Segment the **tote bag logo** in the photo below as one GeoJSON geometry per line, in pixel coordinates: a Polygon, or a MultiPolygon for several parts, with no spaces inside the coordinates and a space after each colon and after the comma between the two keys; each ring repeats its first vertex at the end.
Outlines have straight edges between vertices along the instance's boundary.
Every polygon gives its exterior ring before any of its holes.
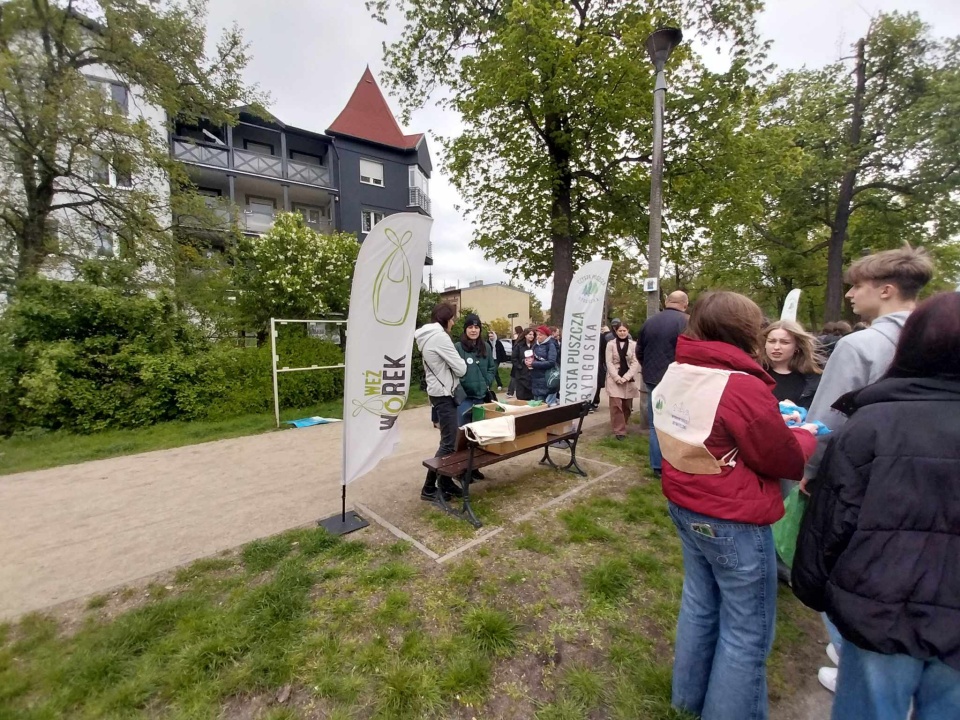
{"type": "Polygon", "coordinates": [[[407,231],[400,239],[392,229],[386,228],[384,232],[387,238],[395,247],[385,259],[376,276],[373,289],[373,305],[374,317],[379,324],[390,326],[400,326],[405,323],[409,314],[414,285],[411,269],[406,253],[405,247],[412,238],[412,231],[407,231]]]}

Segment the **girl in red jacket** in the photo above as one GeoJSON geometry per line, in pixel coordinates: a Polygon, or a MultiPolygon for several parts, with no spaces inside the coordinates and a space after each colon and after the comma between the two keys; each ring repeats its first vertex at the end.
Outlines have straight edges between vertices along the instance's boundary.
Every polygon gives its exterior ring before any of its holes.
{"type": "Polygon", "coordinates": [[[662,486],[683,546],[685,576],[677,631],[673,680],[673,705],[709,720],[764,720],[768,717],[765,663],[773,642],[777,586],[776,557],[771,527],[784,514],[779,478],[801,479],[806,460],[816,447],[816,426],[786,427],[771,389],[776,385],[760,365],[762,314],[756,303],[737,293],[717,292],[703,295],[694,306],[686,332],[678,340],[676,358],[653,393],[654,421],[663,453],[662,486]]]}

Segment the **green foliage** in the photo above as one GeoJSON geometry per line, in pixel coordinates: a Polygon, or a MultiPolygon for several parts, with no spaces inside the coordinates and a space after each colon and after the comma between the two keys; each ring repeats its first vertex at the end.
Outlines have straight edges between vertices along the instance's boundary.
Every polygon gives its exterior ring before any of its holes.
{"type": "MultiPolygon", "coordinates": [[[[195,325],[176,309],[169,296],[127,296],[119,291],[78,282],[36,281],[24,284],[0,322],[0,431],[6,434],[32,426],[86,433],[117,427],[137,427],[170,420],[213,419],[267,410],[272,406],[269,348],[245,349],[205,342],[195,325]]],[[[303,407],[342,395],[342,373],[333,371],[287,376],[280,383],[281,404],[290,407],[303,407]]],[[[339,347],[307,337],[284,336],[277,349],[283,364],[328,365],[343,362],[339,347]]]]}
{"type": "Polygon", "coordinates": [[[194,119],[203,115],[215,125],[236,120],[229,109],[246,104],[260,105],[261,95],[245,87],[240,76],[249,59],[241,33],[235,26],[225,31],[217,44],[206,41],[206,1],[192,0],[158,3],[147,0],[93,0],[79,4],[14,0],[4,3],[0,21],[0,89],[6,121],[0,125],[0,163],[11,170],[6,178],[8,189],[0,200],[0,255],[5,261],[0,269],[0,290],[34,276],[52,254],[58,263],[80,263],[97,249],[97,226],[113,231],[120,257],[134,267],[169,268],[174,246],[167,219],[187,197],[195,198],[184,168],[172,160],[164,122],[141,116],[141,109],[155,108],[160,117],[194,119]],[[107,83],[88,80],[88,75],[116,79],[136,95],[127,99],[128,112],[119,112],[107,83]],[[128,178],[128,187],[102,181],[107,169],[113,176],[128,178]],[[56,218],[60,225],[55,233],[48,220],[56,218]]]}
{"type": "Polygon", "coordinates": [[[605,602],[612,602],[620,599],[627,595],[634,582],[633,574],[628,563],[621,558],[608,558],[597,563],[584,574],[584,583],[588,592],[594,599],[605,602]]]}
{"type": "Polygon", "coordinates": [[[635,0],[594,3],[536,0],[460,2],[445,0],[374,0],[367,3],[384,22],[387,9],[396,5],[407,21],[401,39],[386,49],[387,78],[408,112],[422,105],[436,87],[445,88],[445,104],[458,112],[465,126],[460,136],[444,138],[450,176],[476,220],[474,242],[489,258],[506,263],[515,276],[537,281],[552,277],[551,323],[561,324],[567,290],[575,267],[597,254],[616,258],[623,239],[645,235],[651,137],[651,97],[655,76],[646,60],[645,39],[656,26],[671,24],[707,43],[726,40],[734,60],[731,71],[721,74],[709,73],[687,44],[678,47],[670,61],[670,114],[667,158],[685,165],[710,167],[714,151],[691,139],[722,122],[763,59],[753,26],[760,4],[747,0],[726,1],[721,8],[694,0],[670,0],[656,4],[635,0]]]}
{"type": "Polygon", "coordinates": [[[491,608],[481,607],[474,607],[466,612],[463,619],[463,624],[467,634],[479,650],[487,653],[500,655],[508,654],[517,646],[519,627],[511,615],[503,611],[491,608]]]}
{"type": "Polygon", "coordinates": [[[279,213],[271,229],[262,236],[244,239],[240,246],[233,283],[238,291],[237,309],[241,322],[245,327],[262,331],[271,317],[297,319],[319,318],[332,314],[346,314],[359,244],[354,235],[345,233],[321,234],[308,227],[300,213],[279,213]]]}

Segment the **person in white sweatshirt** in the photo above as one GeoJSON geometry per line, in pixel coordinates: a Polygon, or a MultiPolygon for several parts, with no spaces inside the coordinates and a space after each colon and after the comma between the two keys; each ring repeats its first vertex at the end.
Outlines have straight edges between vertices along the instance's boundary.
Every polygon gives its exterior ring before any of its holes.
{"type": "MultiPolygon", "coordinates": [[[[807,416],[807,422],[820,421],[832,431],[829,435],[819,437],[818,447],[806,466],[801,490],[808,493],[814,490],[820,462],[827,444],[847,421],[847,416],[832,407],[843,395],[879,381],[891,364],[904,323],[915,306],[919,292],[931,280],[934,270],[932,261],[924,249],[905,245],[901,248],[882,252],[858,259],[847,270],[846,279],[852,286],[846,294],[855,313],[871,325],[867,329],[844,336],[837,343],[825,367],[816,393],[807,416]]],[[[827,648],[827,655],[838,665],[843,637],[825,615],[824,620],[831,641],[827,648]]],[[[820,668],[818,679],[828,690],[835,691],[838,669],[828,666],[820,668]]]]}
{"type": "MultiPolygon", "coordinates": [[[[433,309],[430,323],[424,325],[416,331],[414,337],[423,359],[427,391],[431,404],[436,411],[441,435],[440,445],[434,457],[446,455],[454,451],[458,426],[457,403],[454,397],[455,390],[468,369],[466,363],[457,351],[449,334],[456,320],[457,312],[456,307],[442,302],[433,309]]],[[[421,493],[421,499],[431,502],[437,501],[437,475],[432,471],[428,471],[421,493]]],[[[461,490],[450,478],[442,478],[439,491],[444,493],[444,498],[463,495],[461,490]]]]}

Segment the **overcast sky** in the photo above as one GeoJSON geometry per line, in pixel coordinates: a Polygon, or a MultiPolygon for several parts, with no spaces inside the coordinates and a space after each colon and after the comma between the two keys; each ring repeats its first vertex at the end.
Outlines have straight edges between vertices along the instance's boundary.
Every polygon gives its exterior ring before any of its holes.
{"type": "MultiPolygon", "coordinates": [[[[386,27],[370,18],[361,0],[209,0],[208,28],[212,37],[236,21],[251,45],[252,60],[246,71],[247,82],[256,83],[271,95],[271,111],[285,123],[311,130],[324,132],[346,102],[368,63],[378,80],[383,66],[382,44],[399,37],[401,23],[386,27]]],[[[770,59],[782,68],[823,65],[849,54],[849,46],[866,30],[870,17],[880,11],[917,11],[937,35],[960,36],[960,0],[769,0],[759,22],[762,36],[774,41],[770,59]]],[[[435,167],[430,190],[433,211],[434,289],[478,279],[494,283],[508,278],[500,267],[484,258],[481,252],[470,248],[471,226],[454,208],[459,197],[445,175],[439,145],[434,136],[455,134],[460,124],[455,114],[430,107],[416,112],[406,132],[426,132],[435,167]]],[[[549,303],[549,288],[532,288],[546,307],[549,303]]],[[[396,98],[387,97],[392,108],[398,113],[396,98]]],[[[720,61],[708,55],[711,65],[720,61]]]]}

